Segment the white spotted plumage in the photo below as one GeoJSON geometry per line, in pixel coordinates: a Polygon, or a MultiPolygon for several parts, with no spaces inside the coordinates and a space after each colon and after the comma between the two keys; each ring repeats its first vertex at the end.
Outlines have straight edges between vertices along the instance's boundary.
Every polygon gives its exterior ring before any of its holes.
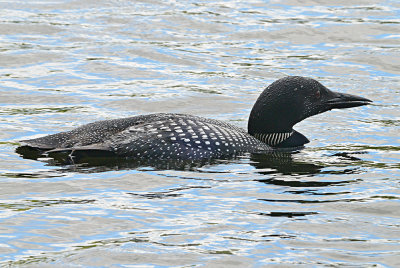
{"type": "Polygon", "coordinates": [[[151,114],[127,118],[95,122],[70,131],[56,134],[37,139],[40,142],[50,138],[57,148],[70,148],[74,150],[94,149],[112,151],[118,155],[135,158],[158,159],[187,159],[194,160],[226,157],[251,152],[271,150],[270,146],[248,134],[245,130],[222,121],[188,115],[176,114],[151,114]]]}

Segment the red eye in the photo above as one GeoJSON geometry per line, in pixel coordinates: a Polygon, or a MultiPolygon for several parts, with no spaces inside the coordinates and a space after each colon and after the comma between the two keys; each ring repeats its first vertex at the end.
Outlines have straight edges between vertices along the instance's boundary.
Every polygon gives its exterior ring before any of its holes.
{"type": "Polygon", "coordinates": [[[317,98],[318,100],[321,96],[320,90],[317,90],[315,93],[316,100],[317,98]]]}

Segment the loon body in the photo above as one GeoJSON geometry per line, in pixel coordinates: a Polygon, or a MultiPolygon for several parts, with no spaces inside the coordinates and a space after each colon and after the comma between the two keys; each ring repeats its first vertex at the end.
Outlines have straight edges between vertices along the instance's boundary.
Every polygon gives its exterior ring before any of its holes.
{"type": "Polygon", "coordinates": [[[293,129],[294,125],[306,118],[336,108],[347,108],[365,105],[372,102],[368,99],[348,94],[338,93],[331,91],[315,80],[297,76],[290,76],[275,81],[262,92],[252,109],[248,123],[248,132],[240,128],[218,120],[204,118],[191,115],[163,113],[136,116],[127,118],[99,121],[85,125],[72,130],[34,139],[21,141],[27,146],[38,149],[44,153],[70,152],[71,157],[77,152],[92,151],[108,152],[115,155],[135,159],[169,159],[198,160],[224,158],[247,153],[265,152],[280,148],[290,148],[302,146],[309,142],[305,136],[293,129]]]}
{"type": "Polygon", "coordinates": [[[220,158],[241,153],[262,151],[271,149],[269,146],[247,133],[242,129],[224,122],[190,115],[166,113],[159,113],[118,119],[99,121],[82,126],[67,132],[63,132],[32,140],[24,141],[31,146],[51,152],[91,150],[110,151],[117,155],[137,158],[172,159],[176,158],[197,160],[202,159],[220,158]]]}

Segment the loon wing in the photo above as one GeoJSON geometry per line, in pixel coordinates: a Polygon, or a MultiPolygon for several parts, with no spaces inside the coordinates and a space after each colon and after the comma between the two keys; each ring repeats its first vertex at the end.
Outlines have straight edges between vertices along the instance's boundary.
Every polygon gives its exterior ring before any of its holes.
{"type": "Polygon", "coordinates": [[[173,116],[173,114],[151,114],[149,115],[143,115],[125,118],[98,121],[84,125],[66,132],[62,132],[34,139],[20,141],[23,145],[28,146],[42,150],[46,150],[77,147],[107,142],[112,137],[118,133],[132,126],[148,122],[154,121],[154,118],[164,118],[173,116]]]}
{"type": "Polygon", "coordinates": [[[58,149],[63,148],[70,148],[80,146],[85,146],[98,143],[101,143],[105,141],[110,137],[130,126],[143,122],[143,116],[136,117],[99,121],[84,125],[69,131],[54,134],[30,140],[22,140],[21,143],[28,146],[44,150],[58,149]]]}

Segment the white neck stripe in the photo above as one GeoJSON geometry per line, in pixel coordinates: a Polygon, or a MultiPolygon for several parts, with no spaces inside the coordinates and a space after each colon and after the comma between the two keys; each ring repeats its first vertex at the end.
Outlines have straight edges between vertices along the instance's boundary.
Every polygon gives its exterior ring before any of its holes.
{"type": "Polygon", "coordinates": [[[254,135],[254,137],[263,142],[271,146],[274,146],[282,142],[290,137],[294,132],[294,131],[290,132],[274,133],[267,133],[263,134],[257,133],[254,135]]]}

